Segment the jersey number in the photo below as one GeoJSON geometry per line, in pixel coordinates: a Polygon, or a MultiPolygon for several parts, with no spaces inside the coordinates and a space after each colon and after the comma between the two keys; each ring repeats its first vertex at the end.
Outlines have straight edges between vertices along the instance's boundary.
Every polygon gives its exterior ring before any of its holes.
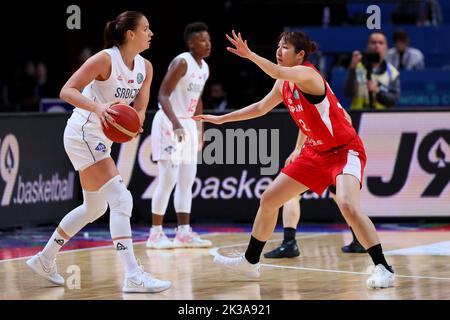
{"type": "Polygon", "coordinates": [[[188,112],[190,113],[194,113],[198,102],[198,100],[196,99],[191,98],[191,100],[188,108],[188,112]]]}
{"type": "Polygon", "coordinates": [[[299,119],[299,122],[302,128],[305,132],[312,131],[308,128],[307,127],[303,120],[299,119]]]}

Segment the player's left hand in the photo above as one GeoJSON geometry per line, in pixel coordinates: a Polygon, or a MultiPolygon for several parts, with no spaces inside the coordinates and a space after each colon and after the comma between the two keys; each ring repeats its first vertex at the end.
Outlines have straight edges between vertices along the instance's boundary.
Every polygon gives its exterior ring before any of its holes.
{"type": "Polygon", "coordinates": [[[247,42],[247,40],[243,40],[240,33],[236,34],[236,33],[233,29],[232,32],[232,37],[230,37],[227,33],[226,35],[227,39],[235,46],[235,48],[229,47],[227,47],[227,50],[241,57],[246,58],[250,58],[252,52],[251,51],[248,47],[247,42]]]}
{"type": "Polygon", "coordinates": [[[196,121],[211,122],[209,123],[217,124],[219,125],[224,123],[223,118],[222,116],[210,115],[206,115],[200,114],[202,115],[198,115],[192,116],[192,119],[196,121]]]}

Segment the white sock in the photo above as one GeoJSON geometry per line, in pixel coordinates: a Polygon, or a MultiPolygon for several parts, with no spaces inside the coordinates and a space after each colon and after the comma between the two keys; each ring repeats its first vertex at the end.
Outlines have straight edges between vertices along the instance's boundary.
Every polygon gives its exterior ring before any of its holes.
{"type": "Polygon", "coordinates": [[[56,229],[47,243],[45,247],[42,251],[43,257],[49,261],[49,262],[55,259],[56,255],[62,247],[67,241],[58,233],[57,229],[56,229]]]}
{"type": "Polygon", "coordinates": [[[125,269],[125,273],[126,277],[132,276],[138,269],[138,265],[134,253],[132,239],[128,238],[129,239],[124,239],[114,240],[113,242],[117,253],[122,262],[125,269]]]}
{"type": "Polygon", "coordinates": [[[151,232],[152,234],[160,232],[164,231],[163,230],[162,225],[156,225],[151,227],[151,232]]]}
{"type": "Polygon", "coordinates": [[[180,225],[178,226],[178,230],[179,232],[184,234],[189,233],[190,233],[191,229],[190,225],[188,224],[186,225],[180,225]]]}

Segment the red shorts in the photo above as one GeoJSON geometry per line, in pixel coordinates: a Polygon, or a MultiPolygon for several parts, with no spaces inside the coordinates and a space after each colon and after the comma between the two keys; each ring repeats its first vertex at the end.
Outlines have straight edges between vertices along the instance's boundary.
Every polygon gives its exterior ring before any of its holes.
{"type": "Polygon", "coordinates": [[[292,162],[280,171],[303,184],[320,196],[329,185],[335,184],[336,175],[345,174],[350,174],[356,177],[361,184],[366,162],[366,156],[363,144],[359,137],[357,137],[346,145],[324,152],[320,151],[316,151],[313,147],[309,146],[304,147],[298,157],[292,162]]]}

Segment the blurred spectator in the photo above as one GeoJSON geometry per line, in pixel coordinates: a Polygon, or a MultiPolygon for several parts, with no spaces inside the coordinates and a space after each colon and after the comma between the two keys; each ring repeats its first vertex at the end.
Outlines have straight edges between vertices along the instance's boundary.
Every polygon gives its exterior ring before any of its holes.
{"type": "Polygon", "coordinates": [[[410,41],[408,34],[403,30],[396,30],[393,35],[394,48],[389,49],[386,56],[386,60],[394,66],[399,70],[420,70],[424,69],[424,57],[421,51],[415,48],[409,47],[410,41]]]}
{"type": "Polygon", "coordinates": [[[49,92],[48,79],[48,75],[47,68],[45,64],[41,62],[38,62],[36,66],[36,95],[40,98],[46,98],[51,97],[51,93],[49,92]]]}
{"type": "Polygon", "coordinates": [[[70,74],[72,74],[76,72],[84,63],[87,60],[93,55],[92,50],[88,47],[84,47],[78,54],[76,61],[71,63],[71,70],[70,74]]]}
{"type": "Polygon", "coordinates": [[[219,82],[213,82],[209,87],[209,93],[207,96],[207,100],[205,104],[205,108],[208,109],[212,109],[220,111],[225,111],[228,107],[227,94],[223,87],[223,85],[219,82]]]}
{"type": "Polygon", "coordinates": [[[22,67],[18,67],[12,76],[2,89],[2,104],[4,104],[3,111],[12,112],[18,112],[22,111],[29,112],[35,112],[39,111],[40,99],[44,97],[52,97],[56,94],[51,91],[52,86],[48,83],[48,74],[46,65],[42,62],[35,63],[29,58],[22,67]]]}
{"type": "Polygon", "coordinates": [[[432,25],[436,26],[442,24],[443,20],[441,7],[438,0],[418,0],[414,1],[408,0],[399,1],[395,10],[391,15],[391,19],[394,24],[406,24],[423,25],[427,26],[432,25]]]}
{"type": "Polygon", "coordinates": [[[39,107],[39,100],[36,89],[37,84],[36,73],[36,66],[32,60],[27,60],[23,68],[18,69],[14,77],[12,86],[11,95],[11,102],[14,106],[15,111],[24,111],[29,112],[38,111],[39,107]]]}
{"type": "Polygon", "coordinates": [[[419,25],[430,26],[430,25],[435,26],[441,25],[443,23],[443,19],[442,10],[440,4],[438,0],[424,0],[421,8],[419,20],[419,25]]]}
{"type": "Polygon", "coordinates": [[[358,51],[353,52],[352,60],[344,84],[344,94],[352,98],[351,109],[384,109],[392,107],[398,102],[400,95],[400,80],[399,73],[396,68],[384,60],[387,50],[387,40],[385,36],[382,32],[376,31],[369,35],[366,53],[362,54],[358,51]]]}
{"type": "Polygon", "coordinates": [[[92,56],[92,50],[88,47],[84,47],[81,51],[79,55],[79,62],[81,66],[88,58],[92,56]]]}
{"type": "Polygon", "coordinates": [[[0,76],[0,112],[5,112],[9,111],[8,109],[9,101],[8,92],[6,82],[3,78],[1,74],[0,76]]]}

